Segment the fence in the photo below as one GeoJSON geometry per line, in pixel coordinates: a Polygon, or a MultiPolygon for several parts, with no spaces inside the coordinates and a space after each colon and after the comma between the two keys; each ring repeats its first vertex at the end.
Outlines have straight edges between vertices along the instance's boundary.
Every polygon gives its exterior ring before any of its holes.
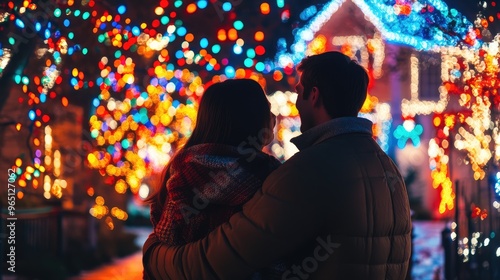
{"type": "Polygon", "coordinates": [[[495,204],[496,199],[492,183],[485,181],[473,181],[469,182],[459,181],[455,182],[455,219],[443,232],[442,238],[445,255],[445,278],[449,280],[455,279],[459,280],[464,279],[487,280],[500,279],[500,213],[498,208],[498,204],[495,204]]]}

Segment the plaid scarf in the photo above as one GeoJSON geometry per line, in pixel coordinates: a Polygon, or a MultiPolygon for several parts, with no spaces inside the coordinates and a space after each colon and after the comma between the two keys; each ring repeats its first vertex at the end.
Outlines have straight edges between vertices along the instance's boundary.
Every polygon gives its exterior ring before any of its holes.
{"type": "Polygon", "coordinates": [[[279,161],[273,157],[256,150],[247,150],[239,151],[237,147],[220,144],[200,144],[181,150],[172,160],[169,171],[170,177],[166,185],[167,191],[167,198],[163,205],[156,203],[151,204],[151,220],[153,224],[155,233],[160,240],[170,245],[181,245],[198,240],[206,236],[218,226],[228,221],[234,213],[241,211],[242,205],[249,200],[262,185],[267,176],[280,165],[279,161]]]}

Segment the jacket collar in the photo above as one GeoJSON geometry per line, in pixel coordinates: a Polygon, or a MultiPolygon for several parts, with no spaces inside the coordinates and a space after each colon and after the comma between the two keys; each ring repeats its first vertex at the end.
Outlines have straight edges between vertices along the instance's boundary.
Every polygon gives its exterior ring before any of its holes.
{"type": "Polygon", "coordinates": [[[338,135],[352,133],[363,133],[372,134],[372,127],[373,123],[367,119],[356,117],[343,117],[339,118],[336,118],[312,128],[297,137],[291,139],[291,142],[300,150],[301,150],[319,143],[325,140],[338,135]]]}

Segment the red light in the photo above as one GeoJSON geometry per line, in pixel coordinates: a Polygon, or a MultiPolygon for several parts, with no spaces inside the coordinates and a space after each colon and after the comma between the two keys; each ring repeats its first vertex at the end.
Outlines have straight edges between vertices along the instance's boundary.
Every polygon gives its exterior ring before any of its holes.
{"type": "Polygon", "coordinates": [[[255,51],[257,55],[261,55],[265,54],[265,49],[264,47],[259,45],[259,47],[258,45],[255,49],[255,51]]]}
{"type": "Polygon", "coordinates": [[[158,19],[154,19],[156,20],[153,20],[152,25],[154,28],[158,27],[160,25],[160,21],[158,19]]]}

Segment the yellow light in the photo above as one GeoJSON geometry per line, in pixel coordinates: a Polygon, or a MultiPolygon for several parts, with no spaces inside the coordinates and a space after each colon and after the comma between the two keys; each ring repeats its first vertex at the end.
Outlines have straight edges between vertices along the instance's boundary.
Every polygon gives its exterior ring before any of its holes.
{"type": "Polygon", "coordinates": [[[164,9],[161,7],[159,6],[155,8],[155,14],[159,16],[163,14],[164,13],[164,9]]]}
{"type": "Polygon", "coordinates": [[[186,7],[186,11],[190,14],[194,13],[197,9],[197,8],[196,4],[192,3],[190,4],[186,7]]]}
{"type": "Polygon", "coordinates": [[[440,117],[436,117],[433,119],[433,123],[435,127],[438,127],[441,123],[441,119],[440,117]]]}
{"type": "Polygon", "coordinates": [[[267,3],[265,2],[260,5],[260,9],[262,14],[266,15],[270,13],[270,5],[267,3]]]}
{"type": "Polygon", "coordinates": [[[227,39],[226,32],[224,29],[220,29],[218,32],[217,37],[219,41],[225,41],[227,39]]]}
{"type": "Polygon", "coordinates": [[[120,194],[124,194],[125,193],[127,189],[127,185],[125,181],[121,179],[120,180],[119,179],[115,185],[115,191],[120,194]]]}
{"type": "Polygon", "coordinates": [[[228,32],[228,36],[229,40],[234,41],[238,39],[238,37],[237,30],[233,28],[230,28],[228,32]]]}
{"type": "Polygon", "coordinates": [[[105,200],[104,199],[102,196],[97,196],[99,197],[96,197],[95,201],[97,205],[104,205],[105,200]]]}
{"type": "Polygon", "coordinates": [[[264,36],[265,37],[263,32],[261,31],[257,31],[255,34],[254,38],[256,41],[260,41],[259,42],[264,40],[264,36]]]}

